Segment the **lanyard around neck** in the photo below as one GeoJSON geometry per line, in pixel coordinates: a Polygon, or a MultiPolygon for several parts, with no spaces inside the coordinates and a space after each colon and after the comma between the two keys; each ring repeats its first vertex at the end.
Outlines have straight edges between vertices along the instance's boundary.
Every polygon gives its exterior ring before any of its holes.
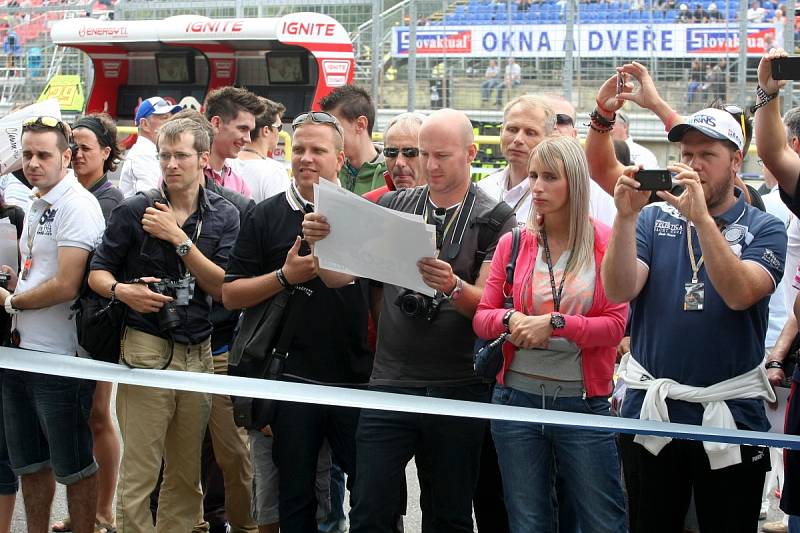
{"type": "Polygon", "coordinates": [[[692,238],[691,223],[687,220],[687,246],[692,272],[692,276],[691,283],[698,284],[698,273],[704,261],[702,253],[699,261],[696,261],[693,247],[692,238]]]}
{"type": "Polygon", "coordinates": [[[543,227],[540,232],[542,240],[546,262],[548,269],[555,312],[559,312],[562,295],[566,276],[566,267],[564,270],[560,283],[557,289],[555,280],[554,271],[550,250],[547,238],[546,230],[543,227]]]}

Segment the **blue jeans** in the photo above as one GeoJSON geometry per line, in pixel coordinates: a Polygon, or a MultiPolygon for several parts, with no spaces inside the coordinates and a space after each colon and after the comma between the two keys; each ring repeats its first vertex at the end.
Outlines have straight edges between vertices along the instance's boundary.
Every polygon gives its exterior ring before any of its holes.
{"type": "MultiPolygon", "coordinates": [[[[614,433],[607,431],[587,430],[499,420],[492,420],[491,426],[499,461],[511,533],[552,533],[555,529],[552,495],[555,468],[563,482],[564,495],[574,506],[581,533],[628,531],[617,451],[614,433]]],[[[600,397],[585,399],[578,397],[546,397],[545,409],[590,414],[609,414],[609,401],[600,397]]],[[[535,408],[542,408],[542,396],[497,385],[493,399],[495,404],[535,408]]]]}
{"type": "Polygon", "coordinates": [[[93,445],[91,432],[88,424],[95,385],[92,381],[42,374],[5,370],[2,374],[2,393],[4,426],[12,470],[18,475],[33,474],[45,468],[52,468],[56,480],[66,486],[92,476],[99,468],[93,458],[93,445]]]}
{"type": "Polygon", "coordinates": [[[788,533],[800,533],[800,516],[796,515],[789,515],[788,526],[788,533]]]}

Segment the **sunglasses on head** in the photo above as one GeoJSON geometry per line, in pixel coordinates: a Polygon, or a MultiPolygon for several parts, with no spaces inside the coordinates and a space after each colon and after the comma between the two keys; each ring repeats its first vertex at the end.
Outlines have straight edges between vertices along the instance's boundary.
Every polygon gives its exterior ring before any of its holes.
{"type": "Polygon", "coordinates": [[[294,128],[303,123],[310,122],[322,124],[327,124],[333,126],[343,139],[343,133],[340,125],[337,119],[332,115],[323,111],[309,111],[311,112],[306,112],[299,115],[293,120],[292,127],[294,128]]]}
{"type": "Polygon", "coordinates": [[[404,156],[408,158],[416,158],[419,154],[419,148],[413,147],[405,147],[401,148],[395,147],[384,147],[384,156],[387,158],[397,158],[401,152],[404,156]]]}
{"type": "Polygon", "coordinates": [[[33,117],[26,119],[22,122],[22,130],[24,131],[32,129],[36,126],[42,126],[60,131],[63,136],[69,141],[69,136],[67,132],[68,131],[66,125],[60,120],[54,117],[48,116],[40,116],[38,117],[33,117]]]}
{"type": "Polygon", "coordinates": [[[574,126],[574,121],[572,117],[566,114],[558,113],[556,116],[556,125],[565,125],[574,126]]]}
{"type": "Polygon", "coordinates": [[[736,105],[725,105],[722,109],[737,118],[736,116],[737,114],[742,130],[742,131],[746,136],[745,114],[745,110],[740,107],[736,105]]]}

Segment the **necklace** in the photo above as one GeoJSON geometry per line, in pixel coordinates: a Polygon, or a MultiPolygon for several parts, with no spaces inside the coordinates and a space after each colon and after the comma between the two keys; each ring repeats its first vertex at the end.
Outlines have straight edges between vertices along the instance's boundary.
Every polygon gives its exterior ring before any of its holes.
{"type": "Polygon", "coordinates": [[[268,158],[256,150],[249,148],[242,148],[241,151],[242,151],[255,154],[262,160],[266,160],[268,158]]]}

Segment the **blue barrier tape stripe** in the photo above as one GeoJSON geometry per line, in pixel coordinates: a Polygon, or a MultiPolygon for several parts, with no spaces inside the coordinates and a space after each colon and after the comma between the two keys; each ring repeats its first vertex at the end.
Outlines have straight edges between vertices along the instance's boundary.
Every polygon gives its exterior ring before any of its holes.
{"type": "Polygon", "coordinates": [[[429,414],[527,422],[555,426],[607,430],[615,432],[670,437],[684,439],[771,446],[800,450],[800,436],[762,432],[708,428],[694,425],[659,422],[500,405],[324,386],[299,383],[269,381],[239,377],[166,370],[131,369],[123,366],[74,357],[0,347],[0,367],[15,370],[152,387],[327,405],[429,414]]]}

